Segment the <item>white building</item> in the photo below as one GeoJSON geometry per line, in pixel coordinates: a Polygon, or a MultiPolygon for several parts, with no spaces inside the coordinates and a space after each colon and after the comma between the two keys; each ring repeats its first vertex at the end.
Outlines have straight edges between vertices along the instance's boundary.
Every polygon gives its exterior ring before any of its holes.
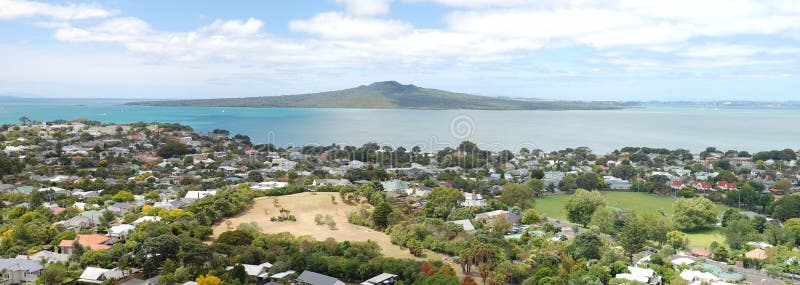
{"type": "Polygon", "coordinates": [[[465,192],[463,194],[465,198],[465,200],[460,204],[464,207],[486,207],[487,205],[487,201],[480,194],[476,194],[465,192]]]}
{"type": "Polygon", "coordinates": [[[0,261],[0,271],[2,274],[2,279],[0,282],[1,285],[14,284],[35,283],[37,279],[38,279],[43,268],[39,261],[33,260],[13,258],[2,258],[0,261]]]}

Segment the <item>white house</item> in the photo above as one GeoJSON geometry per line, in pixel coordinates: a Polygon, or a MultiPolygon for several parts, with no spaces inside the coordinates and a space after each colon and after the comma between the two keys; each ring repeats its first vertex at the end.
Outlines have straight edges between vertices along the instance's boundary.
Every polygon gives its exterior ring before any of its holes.
{"type": "Polygon", "coordinates": [[[465,198],[465,200],[460,204],[464,207],[486,207],[487,205],[487,201],[480,194],[476,194],[465,192],[463,194],[465,198]]]}
{"type": "Polygon", "coordinates": [[[661,277],[657,275],[655,271],[651,269],[647,268],[647,269],[638,267],[628,266],[629,273],[620,273],[615,276],[615,278],[628,280],[632,281],[636,281],[649,284],[661,284],[661,277]]]}
{"type": "Polygon", "coordinates": [[[108,236],[111,237],[122,237],[127,235],[131,230],[135,229],[135,225],[125,224],[119,224],[121,225],[116,225],[111,227],[108,231],[108,236]]]}
{"type": "Polygon", "coordinates": [[[35,260],[12,258],[2,258],[0,261],[0,271],[2,274],[2,280],[0,284],[4,285],[11,284],[16,284],[35,283],[39,276],[43,268],[39,261],[35,260]]]}
{"type": "Polygon", "coordinates": [[[205,191],[188,191],[184,197],[184,198],[189,199],[199,199],[203,198],[207,196],[213,196],[218,192],[215,190],[207,190],[205,191]]]}
{"type": "MultiPolygon", "coordinates": [[[[246,264],[242,264],[248,276],[257,279],[263,279],[267,278],[269,274],[268,275],[269,270],[272,266],[272,264],[268,262],[264,262],[264,263],[257,265],[246,264]]],[[[233,269],[233,266],[229,266],[225,268],[228,272],[233,269]]]]}
{"type": "Polygon", "coordinates": [[[251,189],[261,191],[284,187],[288,186],[288,182],[270,181],[264,181],[251,186],[251,189]]]}

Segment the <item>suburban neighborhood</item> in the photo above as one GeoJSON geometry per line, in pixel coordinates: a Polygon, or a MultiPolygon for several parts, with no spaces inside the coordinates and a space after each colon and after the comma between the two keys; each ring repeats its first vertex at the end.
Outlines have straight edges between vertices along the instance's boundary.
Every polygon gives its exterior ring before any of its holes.
{"type": "Polygon", "coordinates": [[[155,123],[107,124],[85,120],[41,122],[20,117],[20,124],[4,124],[0,133],[0,166],[3,216],[0,239],[2,284],[365,284],[789,284],[800,281],[800,194],[797,152],[789,149],[751,153],[710,147],[700,153],[628,146],[605,155],[581,147],[548,152],[539,149],[487,150],[469,141],[439,150],[383,146],[376,144],[287,147],[252,143],[249,137],[220,130],[199,133],[184,125],[155,123]]]}

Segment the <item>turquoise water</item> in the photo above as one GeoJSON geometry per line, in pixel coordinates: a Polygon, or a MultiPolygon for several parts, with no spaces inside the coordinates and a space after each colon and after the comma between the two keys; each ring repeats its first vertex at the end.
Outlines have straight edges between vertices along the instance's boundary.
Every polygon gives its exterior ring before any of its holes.
{"type": "Polygon", "coordinates": [[[34,120],[72,119],[80,117],[98,121],[124,123],[141,121],[156,122],[171,122],[189,125],[202,132],[218,128],[250,136],[257,143],[270,142],[280,146],[313,144],[328,145],[332,143],[358,145],[371,141],[386,145],[411,147],[417,144],[424,149],[440,149],[467,139],[489,149],[518,149],[522,147],[555,150],[570,147],[587,146],[598,152],[604,153],[626,146],[640,146],[682,148],[699,151],[708,146],[714,146],[724,150],[731,149],[754,151],[789,148],[800,149],[800,108],[734,107],[712,108],[678,105],[647,105],[642,108],[602,111],[514,111],[335,109],[275,108],[196,108],[124,106],[125,100],[93,99],[0,99],[0,123],[17,123],[20,116],[26,116],[34,120]]]}

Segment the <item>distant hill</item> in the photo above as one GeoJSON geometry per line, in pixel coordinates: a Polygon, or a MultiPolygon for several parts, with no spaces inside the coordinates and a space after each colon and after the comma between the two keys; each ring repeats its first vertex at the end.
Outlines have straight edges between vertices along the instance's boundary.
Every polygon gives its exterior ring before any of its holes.
{"type": "Polygon", "coordinates": [[[624,108],[629,105],[610,102],[597,102],[518,99],[487,97],[419,87],[412,85],[404,85],[394,81],[385,81],[343,90],[297,95],[267,96],[255,97],[185,100],[171,100],[131,102],[127,105],[203,107],[257,107],[261,108],[284,107],[309,108],[368,108],[391,109],[469,109],[492,110],[590,110],[615,109],[624,108]]]}

